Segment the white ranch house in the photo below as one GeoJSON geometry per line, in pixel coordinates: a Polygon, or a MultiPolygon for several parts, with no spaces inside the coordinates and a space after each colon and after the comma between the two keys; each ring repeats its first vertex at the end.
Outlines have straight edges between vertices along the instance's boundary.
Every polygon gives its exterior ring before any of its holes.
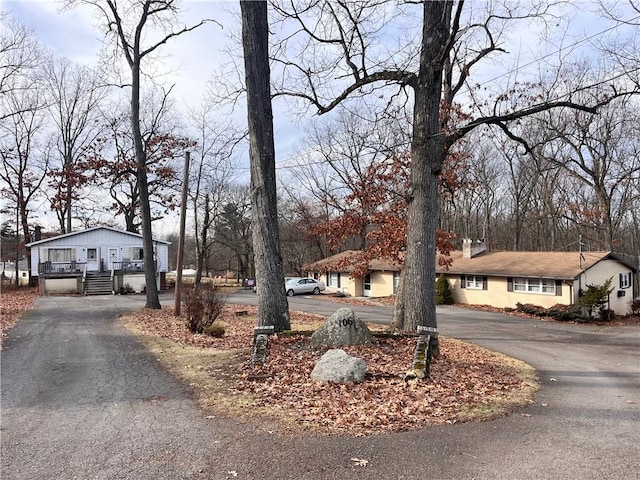
{"type": "Polygon", "coordinates": [[[144,252],[141,235],[108,227],[95,227],[89,229],[70,233],[33,242],[26,245],[30,250],[31,260],[31,276],[37,278],[37,283],[40,293],[79,293],[92,294],[117,293],[123,291],[142,292],[145,288],[144,263],[150,259],[156,262],[158,288],[162,288],[168,267],[168,242],[154,239],[154,250],[150,255],[144,252]]]}

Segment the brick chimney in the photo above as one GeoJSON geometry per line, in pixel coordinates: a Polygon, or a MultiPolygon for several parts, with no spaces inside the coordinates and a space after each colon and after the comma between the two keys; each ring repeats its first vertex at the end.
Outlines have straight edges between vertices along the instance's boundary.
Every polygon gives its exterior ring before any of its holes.
{"type": "Polygon", "coordinates": [[[472,240],[469,238],[464,238],[462,248],[463,254],[463,258],[470,259],[488,250],[484,239],[480,239],[476,241],[472,240]]]}

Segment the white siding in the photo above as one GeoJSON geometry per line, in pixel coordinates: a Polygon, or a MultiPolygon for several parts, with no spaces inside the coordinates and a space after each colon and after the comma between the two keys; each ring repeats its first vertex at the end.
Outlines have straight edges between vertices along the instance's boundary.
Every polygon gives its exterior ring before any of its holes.
{"type": "MultiPolygon", "coordinates": [[[[615,260],[603,260],[581,274],[579,278],[575,283],[576,304],[578,302],[577,296],[580,289],[586,289],[588,285],[601,285],[611,277],[613,290],[609,297],[609,308],[619,315],[630,313],[630,303],[633,298],[633,288],[620,289],[619,278],[620,273],[632,273],[631,269],[620,263],[615,260]],[[624,291],[626,295],[619,297],[618,295],[618,291],[624,291]]],[[[631,275],[631,285],[633,285],[633,275],[631,275]]]]}
{"type": "MultiPolygon", "coordinates": [[[[130,253],[133,248],[142,248],[142,238],[138,235],[106,228],[97,228],[71,234],[64,235],[37,243],[31,247],[31,261],[32,275],[38,275],[38,263],[47,260],[47,250],[53,248],[70,248],[74,249],[76,261],[83,263],[87,261],[87,249],[95,248],[98,256],[95,262],[89,263],[98,269],[101,259],[107,266],[109,247],[118,249],[118,256],[117,261],[122,261],[123,258],[130,258],[130,253]]],[[[158,266],[158,272],[166,272],[168,268],[168,245],[154,241],[158,266]]],[[[152,257],[145,253],[145,260],[152,257]]]]}

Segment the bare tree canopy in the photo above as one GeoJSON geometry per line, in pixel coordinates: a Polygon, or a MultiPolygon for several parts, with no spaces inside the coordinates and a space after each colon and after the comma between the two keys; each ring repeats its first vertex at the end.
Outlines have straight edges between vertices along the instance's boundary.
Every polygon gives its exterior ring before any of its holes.
{"type": "Polygon", "coordinates": [[[514,121],[552,109],[573,109],[592,113],[615,97],[629,92],[624,86],[616,86],[613,78],[609,91],[585,104],[574,94],[591,86],[585,83],[570,90],[559,88],[544,97],[530,84],[513,83],[482,102],[475,102],[471,74],[484,62],[506,52],[503,35],[508,28],[554,20],[554,4],[530,2],[518,6],[460,1],[406,3],[372,1],[356,2],[275,2],[274,8],[279,16],[284,34],[274,52],[277,94],[304,100],[315,107],[319,114],[325,114],[355,97],[375,95],[393,100],[402,96],[413,108],[410,179],[405,195],[408,207],[408,221],[406,254],[401,287],[396,303],[395,323],[399,328],[413,329],[418,325],[436,327],[434,295],[435,275],[436,231],[438,224],[438,179],[449,151],[456,142],[482,125],[496,126],[512,138],[527,142],[511,132],[509,127],[514,121]],[[460,99],[469,105],[462,109],[460,99]],[[414,21],[419,15],[422,19],[421,24],[414,21]]]}

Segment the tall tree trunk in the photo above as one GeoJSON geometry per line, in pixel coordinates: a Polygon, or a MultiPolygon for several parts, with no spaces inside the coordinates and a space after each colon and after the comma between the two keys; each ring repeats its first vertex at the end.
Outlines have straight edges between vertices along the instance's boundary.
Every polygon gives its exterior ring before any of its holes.
{"type": "Polygon", "coordinates": [[[423,2],[423,33],[418,80],[414,88],[414,106],[410,188],[406,194],[408,203],[407,234],[407,247],[403,275],[402,298],[396,307],[404,307],[404,312],[395,312],[397,324],[401,324],[404,330],[415,330],[417,326],[437,327],[434,288],[426,288],[435,285],[436,253],[436,232],[438,224],[438,179],[446,154],[440,123],[440,107],[442,88],[442,57],[449,26],[449,8],[445,2],[423,2]]]}
{"type": "Polygon", "coordinates": [[[157,309],[161,308],[156,280],[156,269],[152,235],[152,226],[148,187],[146,154],[144,150],[140,128],[140,66],[139,61],[131,65],[132,77],[131,110],[131,122],[134,141],[141,214],[145,279],[146,297],[146,308],[157,309]]]}
{"type": "Polygon", "coordinates": [[[197,215],[197,200],[198,196],[196,194],[196,200],[194,208],[196,239],[196,271],[195,284],[200,286],[208,250],[207,246],[208,240],[208,228],[210,224],[210,195],[206,193],[204,201],[204,217],[200,227],[198,226],[197,215]]]}
{"type": "Polygon", "coordinates": [[[290,329],[290,319],[284,285],[284,278],[280,245],[277,209],[275,155],[270,85],[270,72],[268,54],[268,34],[267,5],[266,1],[240,1],[242,20],[242,33],[246,82],[250,152],[252,215],[252,234],[255,259],[258,301],[258,325],[263,326],[273,325],[276,332],[290,329]]]}

